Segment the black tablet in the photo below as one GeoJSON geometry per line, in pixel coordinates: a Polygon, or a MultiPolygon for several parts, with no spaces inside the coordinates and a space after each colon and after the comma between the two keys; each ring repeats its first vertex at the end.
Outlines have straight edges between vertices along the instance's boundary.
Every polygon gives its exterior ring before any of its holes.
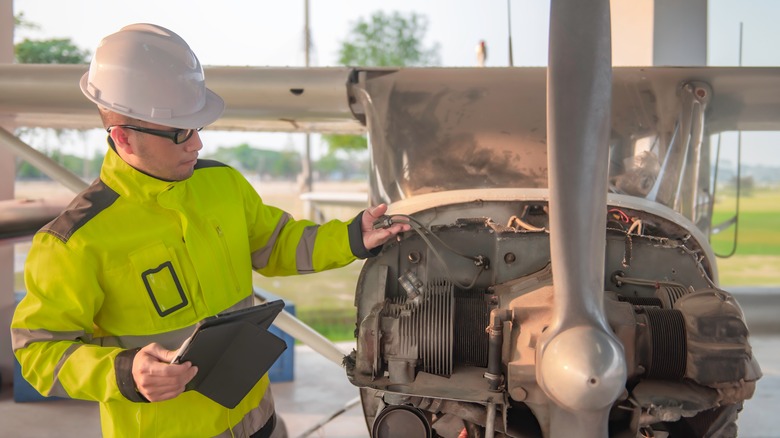
{"type": "Polygon", "coordinates": [[[191,336],[184,341],[171,363],[181,363],[187,361],[185,357],[193,341],[197,336],[199,332],[208,328],[228,323],[245,322],[250,324],[267,330],[274,320],[284,307],[284,300],[275,300],[247,308],[219,314],[205,319],[198,323],[195,330],[191,336]]]}
{"type": "Polygon", "coordinates": [[[198,367],[198,373],[186,386],[186,390],[195,390],[225,407],[234,408],[269,369],[287,347],[284,341],[267,330],[284,306],[282,299],[244,309],[222,314],[203,320],[197,327],[193,335],[184,342],[177,353],[173,363],[189,362],[198,367]]]}

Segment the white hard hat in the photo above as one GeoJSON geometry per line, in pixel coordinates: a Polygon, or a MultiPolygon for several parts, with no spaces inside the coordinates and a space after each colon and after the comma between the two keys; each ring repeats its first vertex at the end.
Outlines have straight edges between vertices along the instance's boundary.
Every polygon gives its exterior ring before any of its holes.
{"type": "Polygon", "coordinates": [[[197,57],[182,38],[168,29],[152,24],[133,24],[124,27],[119,31],[104,38],[98,47],[88,70],[80,80],[80,89],[93,102],[114,112],[153,123],[178,128],[193,129],[209,125],[218,119],[224,110],[224,101],[214,92],[206,88],[204,71],[197,57]]]}

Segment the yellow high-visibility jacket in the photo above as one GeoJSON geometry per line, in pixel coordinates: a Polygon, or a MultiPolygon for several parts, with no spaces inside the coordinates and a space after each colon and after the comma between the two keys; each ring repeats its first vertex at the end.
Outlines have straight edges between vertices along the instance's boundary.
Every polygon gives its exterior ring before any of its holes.
{"type": "Polygon", "coordinates": [[[35,234],[25,267],[26,295],[16,308],[11,327],[13,349],[27,380],[44,395],[99,401],[103,436],[144,437],[247,436],[262,427],[274,412],[272,396],[265,396],[269,382],[266,374],[236,408],[230,410],[191,390],[170,401],[147,403],[135,389],[131,372],[132,359],[139,348],[155,341],[174,351],[200,320],[220,312],[252,305],[252,270],[268,275],[305,274],[342,266],[372,254],[363,247],[359,217],[349,222],[333,221],[320,225],[301,220],[297,221],[284,211],[264,204],[247,180],[238,171],[215,161],[199,160],[191,178],[176,183],[160,180],[133,169],[109,147],[99,179],[74,199],[65,211],[35,234]]]}

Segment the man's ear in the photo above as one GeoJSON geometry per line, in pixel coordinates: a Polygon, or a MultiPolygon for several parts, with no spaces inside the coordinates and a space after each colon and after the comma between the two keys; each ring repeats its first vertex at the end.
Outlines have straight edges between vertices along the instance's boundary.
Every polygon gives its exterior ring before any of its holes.
{"type": "Polygon", "coordinates": [[[123,128],[114,126],[116,127],[111,128],[109,135],[113,141],[116,148],[126,154],[133,154],[133,150],[132,145],[128,136],[127,130],[123,128]]]}

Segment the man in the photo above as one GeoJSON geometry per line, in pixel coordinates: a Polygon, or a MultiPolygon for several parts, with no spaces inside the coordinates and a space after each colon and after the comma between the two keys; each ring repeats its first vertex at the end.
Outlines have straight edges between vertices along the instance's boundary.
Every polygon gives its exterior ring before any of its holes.
{"type": "Polygon", "coordinates": [[[27,294],[17,308],[12,323],[13,348],[26,377],[42,394],[99,401],[103,436],[182,437],[209,436],[250,437],[284,436],[283,426],[277,428],[267,374],[234,409],[225,408],[185,386],[199,371],[191,363],[171,364],[176,349],[191,332],[198,321],[217,313],[252,305],[252,269],[265,275],[294,275],[339,267],[377,253],[384,242],[410,227],[400,224],[374,230],[371,224],[387,210],[385,204],[367,209],[350,222],[332,221],[321,225],[293,219],[289,214],[265,204],[239,172],[221,163],[197,158],[202,145],[198,131],[216,120],[225,108],[222,99],[206,87],[202,66],[186,42],[173,32],[152,24],[133,24],[103,39],[80,85],[84,95],[97,105],[110,142],[99,178],[59,216],[35,235],[25,269],[27,294]]]}

